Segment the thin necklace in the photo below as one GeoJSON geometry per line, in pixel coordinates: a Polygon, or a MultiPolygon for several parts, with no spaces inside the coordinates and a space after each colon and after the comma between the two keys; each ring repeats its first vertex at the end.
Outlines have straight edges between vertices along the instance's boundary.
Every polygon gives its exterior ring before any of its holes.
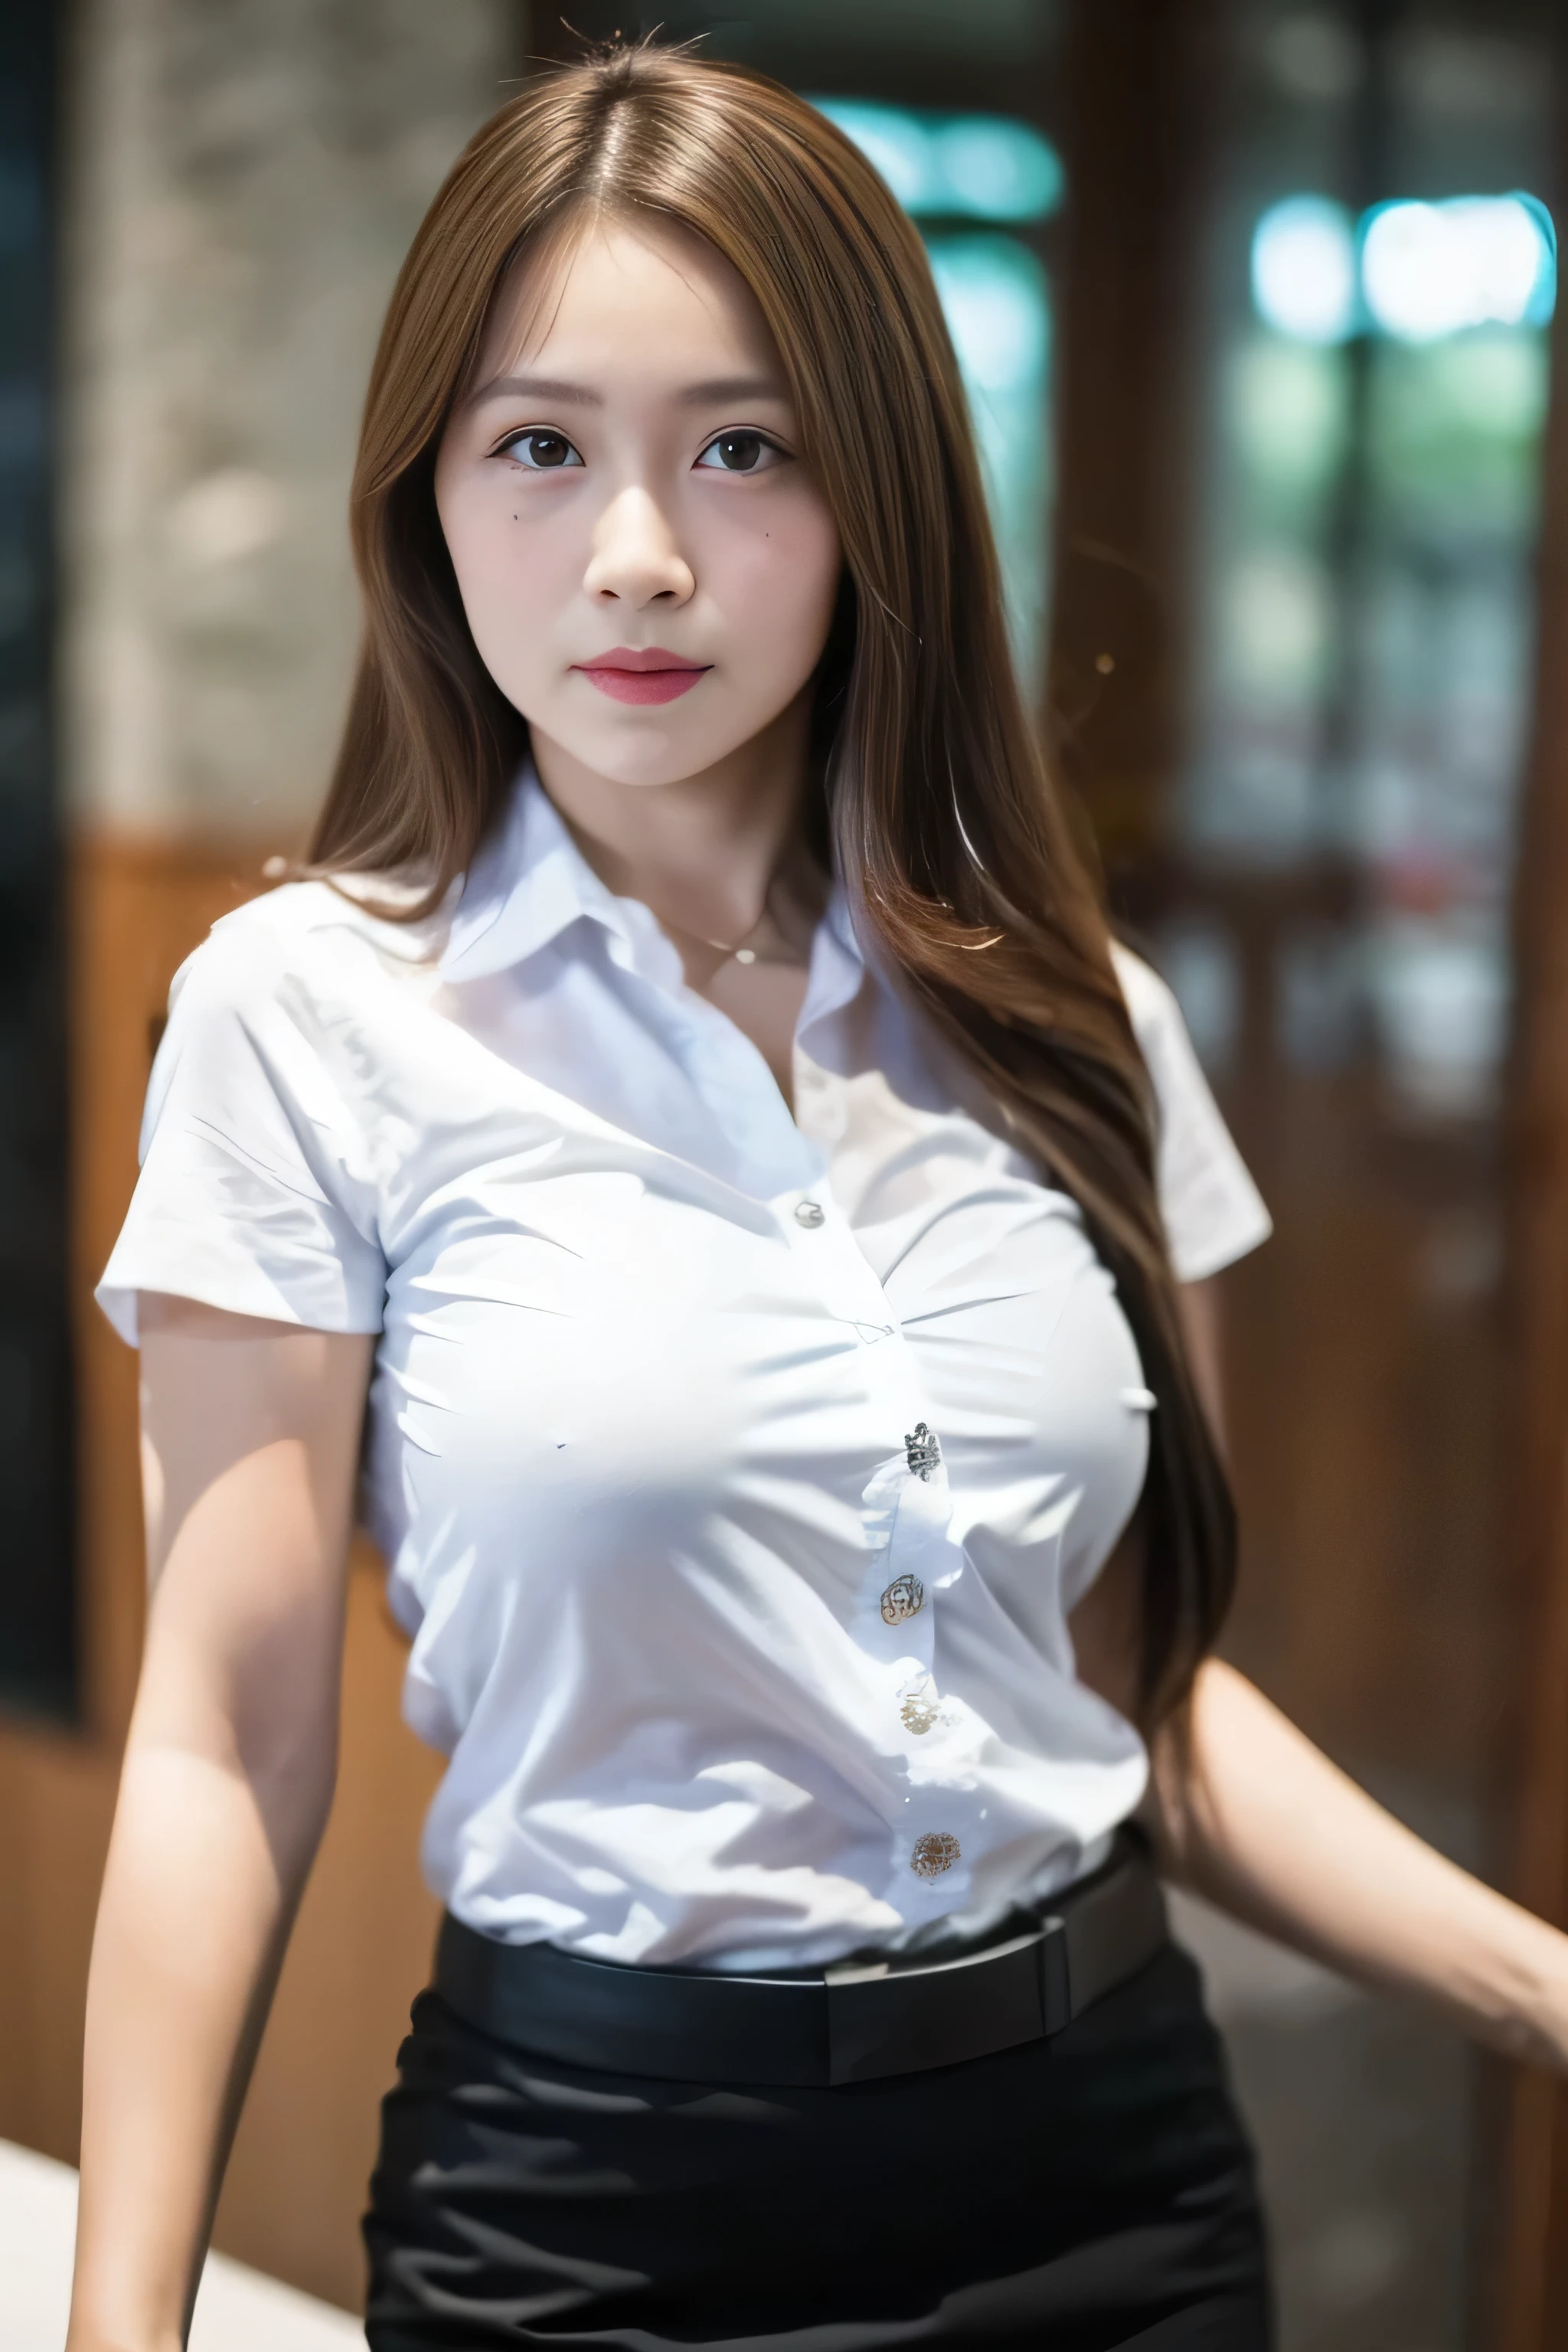
{"type": "MultiPolygon", "coordinates": [[[[703,943],[721,954],[727,960],[731,960],[743,966],[750,966],[757,961],[756,950],[742,944],[731,945],[718,940],[704,939],[703,943]]],[[[753,924],[751,930],[755,931],[757,925],[753,924]]],[[[758,924],[763,919],[759,914],[758,924]]],[[[749,931],[742,938],[751,936],[749,931]]]]}
{"type": "Polygon", "coordinates": [[[769,912],[773,886],[771,879],[763,903],[754,920],[733,944],[697,933],[668,918],[662,919],[668,927],[681,932],[687,938],[696,940],[727,960],[731,960],[743,966],[749,966],[758,961],[757,951],[744,944],[755,932],[769,912]]]}

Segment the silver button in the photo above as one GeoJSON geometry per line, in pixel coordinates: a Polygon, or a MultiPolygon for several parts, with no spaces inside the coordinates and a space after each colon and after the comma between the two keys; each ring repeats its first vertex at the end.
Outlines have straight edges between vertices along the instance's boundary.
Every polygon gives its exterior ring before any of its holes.
{"type": "Polygon", "coordinates": [[[796,1204],[794,1213],[795,1220],[801,1226],[810,1229],[820,1227],[826,1221],[825,1212],[816,1201],[803,1200],[796,1204]]]}
{"type": "Polygon", "coordinates": [[[932,1879],[943,1874],[962,1858],[958,1839],[950,1832],[926,1832],[916,1841],[910,1858],[910,1868],[924,1879],[932,1879]]]}
{"type": "Polygon", "coordinates": [[[880,1598],[880,1612],[887,1624],[895,1624],[912,1617],[924,1606],[925,1590],[918,1578],[907,1573],[896,1579],[885,1589],[880,1598]]]}
{"type": "Polygon", "coordinates": [[[940,1442],[922,1420],[905,1438],[906,1456],[910,1472],[925,1482],[942,1461],[940,1442]]]}

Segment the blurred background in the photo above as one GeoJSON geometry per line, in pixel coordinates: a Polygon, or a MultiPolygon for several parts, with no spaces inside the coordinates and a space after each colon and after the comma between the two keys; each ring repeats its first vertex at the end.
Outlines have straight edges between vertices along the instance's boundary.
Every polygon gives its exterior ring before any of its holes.
{"type": "MultiPolygon", "coordinates": [[[[133,1362],[85,1303],[133,1181],[136,1120],[170,973],[207,925],[302,838],[330,762],[357,624],[342,514],[359,404],[383,306],[415,224],[466,136],[531,72],[592,36],[651,29],[762,67],[811,97],[866,149],[923,229],[960,352],[992,488],[1019,666],[1100,840],[1117,919],[1173,982],[1214,1085],[1276,1215],[1276,1239],[1225,1281],[1231,1454],[1243,1514],[1245,1574],[1228,1649],[1347,1769],[1442,1848],[1560,1918],[1568,1916],[1568,428],[1552,223],[1568,203],[1564,25],[1544,0],[728,0],[555,6],[494,0],[78,0],[0,20],[0,2138],[74,2155],[86,1949],[141,1630],[133,1362]]],[[[1474,2057],[1445,2032],[1185,1906],[1260,2148],[1277,2235],[1286,2352],[1542,2352],[1568,2341],[1568,2135],[1561,2095],[1474,2057]]],[[[400,1652],[367,1554],[353,1576],[341,1791],[236,2150],[217,2242],[279,2277],[352,2306],[374,2108],[433,1931],[414,1843],[436,1768],[396,1722],[400,1652]]]]}

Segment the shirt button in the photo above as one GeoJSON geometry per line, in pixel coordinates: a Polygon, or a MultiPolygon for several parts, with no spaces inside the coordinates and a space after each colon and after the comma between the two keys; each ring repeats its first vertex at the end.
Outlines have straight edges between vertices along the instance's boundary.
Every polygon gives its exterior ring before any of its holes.
{"type": "Polygon", "coordinates": [[[917,1692],[905,1697],[900,1709],[902,1724],[912,1735],[922,1736],[928,1733],[937,1722],[940,1703],[932,1692],[917,1692]]]}
{"type": "Polygon", "coordinates": [[[926,1598],[923,1586],[916,1576],[906,1574],[896,1579],[886,1588],[880,1597],[880,1612],[884,1621],[891,1626],[914,1616],[923,1606],[926,1598]]]}
{"type": "Polygon", "coordinates": [[[930,1880],[942,1874],[962,1858],[958,1839],[950,1832],[927,1832],[917,1840],[910,1854],[910,1867],[919,1876],[930,1880]]]}
{"type": "Polygon", "coordinates": [[[822,1226],[826,1221],[825,1212],[816,1201],[803,1200],[796,1204],[794,1213],[795,1220],[803,1228],[814,1229],[822,1226]]]}
{"type": "Polygon", "coordinates": [[[926,1482],[942,1460],[940,1442],[922,1420],[905,1438],[906,1456],[910,1473],[926,1482]]]}

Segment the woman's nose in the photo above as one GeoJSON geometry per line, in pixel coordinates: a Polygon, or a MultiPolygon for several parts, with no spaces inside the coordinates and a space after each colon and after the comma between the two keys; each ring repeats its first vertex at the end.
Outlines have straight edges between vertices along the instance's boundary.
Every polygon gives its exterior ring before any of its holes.
{"type": "Polygon", "coordinates": [[[690,598],[696,583],[667,520],[653,499],[642,488],[627,488],[612,500],[599,519],[584,582],[587,593],[595,597],[623,600],[637,608],[664,598],[678,604],[690,598]]]}

